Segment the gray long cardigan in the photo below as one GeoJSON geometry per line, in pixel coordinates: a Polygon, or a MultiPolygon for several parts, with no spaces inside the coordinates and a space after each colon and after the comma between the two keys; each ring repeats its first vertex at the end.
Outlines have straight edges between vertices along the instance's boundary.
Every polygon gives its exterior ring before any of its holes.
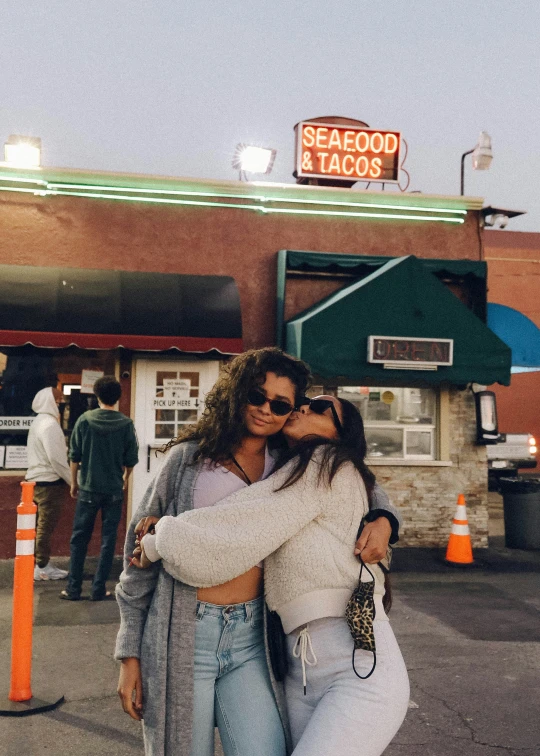
{"type": "MultiPolygon", "coordinates": [[[[193,680],[196,604],[196,589],[172,578],[162,567],[160,561],[144,571],[127,565],[135,545],[134,527],[143,516],[177,515],[193,508],[193,490],[202,463],[193,464],[193,457],[198,445],[192,441],[172,447],[162,468],[149,488],[132,518],[126,537],[124,556],[124,567],[116,592],[121,618],[115,653],[116,660],[131,657],[140,658],[143,683],[144,718],[143,723],[146,756],[190,756],[191,748],[193,700],[193,680]]],[[[271,681],[290,751],[290,739],[283,686],[275,681],[269,662],[271,681]]],[[[376,486],[374,508],[390,510],[399,520],[399,515],[382,490],[376,486]]]]}

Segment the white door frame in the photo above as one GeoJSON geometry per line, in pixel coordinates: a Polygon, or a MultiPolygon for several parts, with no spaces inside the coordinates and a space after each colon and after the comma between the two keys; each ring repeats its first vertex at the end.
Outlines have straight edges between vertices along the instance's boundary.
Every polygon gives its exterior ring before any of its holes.
{"type": "Polygon", "coordinates": [[[179,358],[167,358],[162,355],[148,356],[135,356],[132,365],[132,415],[139,442],[139,464],[134,468],[128,511],[128,522],[131,518],[133,508],[137,507],[145,491],[161,465],[164,455],[155,455],[154,451],[168,443],[166,438],[156,439],[156,417],[153,402],[156,396],[156,371],[173,372],[199,372],[199,404],[196,415],[200,417],[204,408],[204,398],[219,376],[220,362],[217,360],[203,360],[179,358]]]}

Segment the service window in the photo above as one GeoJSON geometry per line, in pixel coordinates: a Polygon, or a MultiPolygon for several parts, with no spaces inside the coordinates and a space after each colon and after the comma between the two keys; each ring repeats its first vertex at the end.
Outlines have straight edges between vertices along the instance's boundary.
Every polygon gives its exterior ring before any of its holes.
{"type": "Polygon", "coordinates": [[[435,460],[437,456],[437,395],[434,389],[394,387],[338,387],[338,396],[354,403],[360,411],[364,421],[369,459],[389,458],[404,460],[435,460]]]}
{"type": "Polygon", "coordinates": [[[59,407],[61,425],[68,443],[70,434],[78,417],[89,409],[97,408],[97,399],[82,383],[83,371],[88,371],[88,375],[114,374],[116,354],[112,351],[91,351],[71,347],[64,349],[41,349],[28,345],[21,347],[5,347],[0,350],[0,469],[11,470],[25,470],[27,466],[27,435],[35,415],[32,410],[32,402],[37,392],[47,386],[56,387],[63,392],[63,400],[59,407]]]}

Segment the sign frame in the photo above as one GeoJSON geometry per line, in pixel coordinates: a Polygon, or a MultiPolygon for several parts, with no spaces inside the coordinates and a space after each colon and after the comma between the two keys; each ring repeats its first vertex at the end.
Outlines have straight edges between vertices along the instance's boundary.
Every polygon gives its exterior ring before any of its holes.
{"type": "Polygon", "coordinates": [[[367,359],[368,363],[381,365],[385,368],[393,369],[412,370],[436,370],[440,367],[450,367],[453,365],[454,347],[454,339],[430,337],[417,337],[378,335],[371,335],[368,337],[367,352],[367,359]],[[408,341],[413,342],[431,342],[444,343],[449,345],[449,357],[448,361],[434,361],[394,360],[389,360],[384,358],[377,358],[373,356],[374,352],[374,344],[376,340],[392,340],[404,342],[408,341]]]}
{"type": "Polygon", "coordinates": [[[295,172],[297,178],[317,178],[354,183],[361,182],[389,184],[399,184],[399,177],[401,162],[401,149],[403,140],[401,131],[384,130],[358,126],[354,124],[342,124],[330,123],[306,120],[296,124],[295,155],[295,172]],[[307,125],[347,131],[377,133],[390,133],[398,135],[399,144],[396,154],[397,161],[396,178],[392,179],[373,178],[369,176],[363,177],[326,173],[315,173],[302,171],[302,141],[303,127],[307,125]]]}

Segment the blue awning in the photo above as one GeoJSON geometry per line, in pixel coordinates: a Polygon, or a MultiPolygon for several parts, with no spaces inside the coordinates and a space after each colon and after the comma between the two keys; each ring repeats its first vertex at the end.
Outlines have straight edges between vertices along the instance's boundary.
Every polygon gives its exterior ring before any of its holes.
{"type": "Polygon", "coordinates": [[[488,327],[505,343],[512,349],[512,373],[529,372],[540,370],[540,329],[526,316],[517,310],[500,304],[488,303],[488,327]]]}

